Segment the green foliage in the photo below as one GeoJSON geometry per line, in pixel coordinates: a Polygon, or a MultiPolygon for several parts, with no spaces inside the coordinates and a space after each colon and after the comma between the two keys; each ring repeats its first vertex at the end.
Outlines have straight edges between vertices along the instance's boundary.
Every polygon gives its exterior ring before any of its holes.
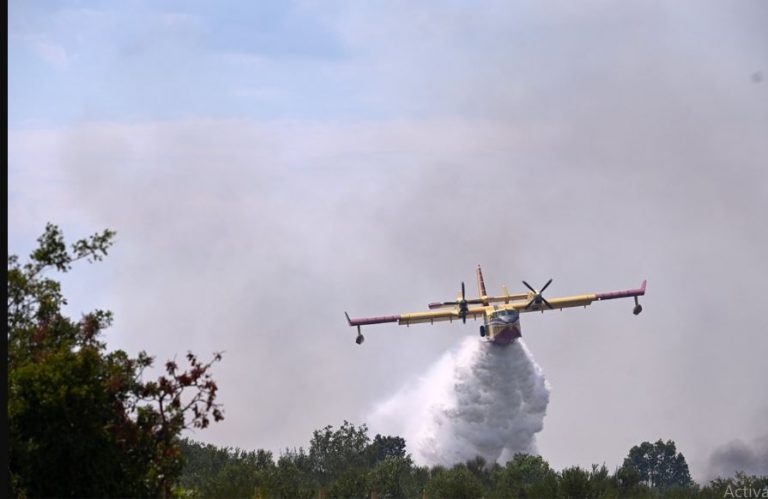
{"type": "Polygon", "coordinates": [[[340,477],[344,471],[367,468],[368,462],[367,450],[370,440],[367,434],[367,426],[362,424],[359,428],[345,420],[341,426],[336,431],[329,425],[320,430],[314,432],[310,443],[309,456],[315,477],[321,486],[327,486],[332,482],[334,477],[340,477]]]}
{"type": "Polygon", "coordinates": [[[560,489],[562,496],[569,499],[584,498],[590,497],[591,488],[589,476],[588,472],[577,466],[566,468],[561,472],[560,489]]]}
{"type": "Polygon", "coordinates": [[[441,467],[436,467],[432,469],[430,480],[426,487],[426,493],[427,497],[442,498],[467,499],[475,499],[483,496],[484,488],[482,483],[468,468],[465,464],[461,463],[447,470],[441,467]]]}
{"type": "Polygon", "coordinates": [[[142,372],[154,362],[145,352],[132,359],[123,351],[108,352],[99,335],[113,322],[111,312],[96,310],[75,321],[63,315],[61,309],[66,303],[59,282],[45,274],[50,270],[68,272],[78,260],[100,261],[111,246],[115,233],[108,230],[76,242],[68,250],[59,227],[48,224],[28,262],[23,265],[15,254],[8,258],[8,364],[11,494],[18,496],[45,496],[68,497],[169,495],[183,465],[178,447],[178,435],[186,427],[207,427],[211,417],[217,421],[223,418],[215,399],[217,388],[209,372],[212,363],[202,364],[192,353],[188,354],[189,370],[180,371],[174,361],[166,364],[166,374],[151,382],[142,382],[142,372]]]}
{"type": "Polygon", "coordinates": [[[363,498],[369,497],[368,471],[364,468],[348,468],[341,471],[330,483],[327,489],[327,498],[332,499],[363,498]]]}
{"type": "Polygon", "coordinates": [[[428,478],[428,471],[414,466],[410,456],[388,456],[376,464],[369,474],[369,482],[371,491],[375,492],[377,497],[381,499],[409,497],[419,497],[428,478]]]}
{"type": "Polygon", "coordinates": [[[604,464],[600,466],[593,464],[590,472],[589,473],[589,479],[590,497],[615,497],[615,480],[612,479],[607,468],[604,464]]]}
{"type": "Polygon", "coordinates": [[[368,447],[366,453],[368,457],[369,464],[372,466],[379,462],[384,460],[389,457],[406,457],[406,442],[402,437],[383,436],[378,433],[368,447]]]}
{"type": "Polygon", "coordinates": [[[768,494],[768,475],[764,476],[750,476],[740,471],[733,477],[725,479],[721,477],[711,481],[708,486],[702,489],[702,494],[708,497],[715,497],[719,498],[728,497],[762,497],[768,494]]]}
{"type": "Polygon", "coordinates": [[[328,426],[313,433],[314,451],[286,450],[274,464],[271,453],[264,451],[248,452],[184,441],[182,447],[187,464],[181,482],[180,494],[191,497],[322,498],[374,498],[381,499],[402,498],[425,499],[460,498],[591,498],[608,499],[631,498],[639,499],[672,498],[722,498],[727,490],[760,490],[768,485],[768,477],[752,477],[741,474],[732,479],[717,479],[705,488],[672,486],[662,489],[652,488],[642,483],[638,472],[632,468],[620,467],[612,475],[605,465],[592,465],[590,470],[577,467],[566,468],[559,474],[540,456],[517,454],[503,466],[488,463],[480,457],[450,467],[435,466],[431,469],[415,466],[399,437],[378,437],[361,447],[361,442],[369,441],[365,425],[357,427],[345,421],[338,429],[328,426]],[[394,453],[376,461],[369,458],[380,450],[382,442],[396,443],[394,453]],[[311,456],[324,456],[325,463],[338,463],[329,467],[323,484],[318,479],[318,462],[311,456]]]}
{"type": "Polygon", "coordinates": [[[269,496],[274,497],[288,499],[293,498],[311,498],[316,496],[319,486],[314,479],[312,464],[308,455],[301,448],[297,451],[287,451],[278,459],[277,464],[270,481],[269,496]]]}
{"type": "Polygon", "coordinates": [[[639,445],[631,448],[627,457],[624,461],[623,467],[633,469],[639,475],[640,481],[653,488],[665,489],[673,487],[689,487],[693,484],[686,461],[682,453],[678,453],[674,442],[669,440],[665,443],[660,439],[654,444],[643,442],[639,445]]]}
{"type": "Polygon", "coordinates": [[[193,492],[196,497],[256,497],[268,487],[270,475],[275,467],[271,452],[261,450],[249,452],[236,448],[218,448],[210,444],[206,445],[185,439],[181,443],[181,450],[185,463],[184,472],[179,483],[184,490],[193,492]]]}
{"type": "Polygon", "coordinates": [[[511,460],[503,467],[499,467],[494,470],[493,480],[494,486],[491,497],[498,498],[528,497],[535,498],[546,498],[555,497],[558,492],[558,474],[550,468],[548,464],[542,457],[525,454],[515,454],[511,460]]]}

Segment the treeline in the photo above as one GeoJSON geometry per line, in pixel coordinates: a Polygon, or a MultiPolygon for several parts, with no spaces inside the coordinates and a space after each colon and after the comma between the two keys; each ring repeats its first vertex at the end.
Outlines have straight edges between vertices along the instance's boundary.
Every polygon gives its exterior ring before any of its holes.
{"type": "Polygon", "coordinates": [[[622,466],[611,472],[603,465],[593,465],[589,470],[576,466],[555,472],[541,456],[517,454],[507,464],[488,463],[480,457],[448,467],[439,466],[429,467],[416,465],[406,450],[406,441],[399,437],[377,435],[370,440],[365,424],[358,427],[345,421],[338,429],[328,426],[314,432],[308,449],[285,449],[276,459],[271,452],[263,450],[247,452],[237,448],[222,448],[185,439],[181,447],[185,465],[176,495],[192,498],[224,497],[231,498],[482,498],[687,498],[760,497],[768,496],[768,477],[746,476],[742,472],[731,478],[714,480],[703,487],[691,480],[685,459],[672,441],[644,442],[630,450],[622,466]]]}

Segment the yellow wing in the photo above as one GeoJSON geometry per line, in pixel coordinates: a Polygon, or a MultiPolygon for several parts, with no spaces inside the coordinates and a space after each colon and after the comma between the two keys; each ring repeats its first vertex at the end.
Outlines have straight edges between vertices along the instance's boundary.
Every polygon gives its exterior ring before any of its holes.
{"type": "Polygon", "coordinates": [[[590,305],[595,301],[599,301],[622,298],[635,297],[635,315],[639,314],[642,309],[637,302],[637,297],[645,294],[646,284],[644,280],[640,288],[614,292],[584,294],[550,299],[543,298],[540,293],[528,293],[526,300],[516,301],[509,304],[500,306],[499,308],[509,310],[514,309],[521,313],[526,312],[554,310],[561,310],[565,308],[584,306],[590,305]]]}
{"type": "Polygon", "coordinates": [[[547,306],[545,302],[530,302],[535,297],[530,295],[529,299],[499,306],[500,309],[512,310],[513,309],[521,313],[537,311],[554,310],[573,307],[587,306],[597,299],[597,294],[585,294],[566,297],[547,299],[552,307],[547,306]]]}
{"type": "MultiPolygon", "coordinates": [[[[405,325],[427,323],[432,323],[442,321],[448,321],[461,320],[461,315],[457,306],[452,309],[431,311],[427,312],[421,312],[404,314],[399,316],[398,324],[405,325]]],[[[474,320],[478,318],[483,318],[486,311],[486,307],[481,306],[479,307],[468,307],[466,318],[474,320]]]]}
{"type": "MultiPolygon", "coordinates": [[[[406,325],[441,322],[458,320],[462,319],[460,312],[459,307],[454,308],[424,312],[408,313],[399,315],[359,318],[351,319],[347,314],[347,319],[350,326],[358,326],[383,323],[396,322],[400,325],[406,325]]],[[[472,320],[484,317],[487,308],[483,306],[477,307],[469,307],[467,311],[466,318],[472,320]]]]}

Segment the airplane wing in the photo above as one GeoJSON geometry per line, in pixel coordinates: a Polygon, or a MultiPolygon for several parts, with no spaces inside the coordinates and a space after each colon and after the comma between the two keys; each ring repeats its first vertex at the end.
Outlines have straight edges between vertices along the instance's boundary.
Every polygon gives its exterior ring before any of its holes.
{"type": "MultiPolygon", "coordinates": [[[[452,309],[447,309],[425,312],[409,313],[400,315],[357,318],[353,319],[345,312],[349,325],[357,327],[357,334],[356,343],[359,345],[363,343],[364,337],[361,332],[361,326],[366,325],[397,322],[400,325],[405,325],[429,323],[433,324],[436,322],[447,321],[462,320],[462,316],[460,312],[460,308],[457,306],[452,309]]],[[[467,307],[466,312],[466,319],[475,319],[484,317],[486,309],[483,305],[478,307],[467,307]]]]}
{"type": "MultiPolygon", "coordinates": [[[[599,301],[622,298],[635,297],[635,301],[637,302],[637,297],[645,294],[647,281],[643,281],[640,288],[621,291],[616,291],[604,293],[597,293],[577,295],[550,299],[543,298],[540,294],[529,293],[527,299],[515,302],[498,307],[509,310],[514,309],[521,313],[527,312],[553,310],[590,305],[595,301],[599,301]]],[[[634,314],[639,314],[643,307],[636,303],[634,314]]]]}
{"type": "MultiPolygon", "coordinates": [[[[432,324],[436,322],[447,321],[461,320],[461,317],[458,306],[454,308],[424,312],[408,313],[400,315],[372,317],[358,318],[352,319],[347,314],[347,319],[350,326],[358,326],[374,324],[396,322],[400,325],[406,325],[426,323],[432,324]]],[[[485,313],[485,306],[468,307],[466,318],[473,319],[482,318],[485,313]]]]}

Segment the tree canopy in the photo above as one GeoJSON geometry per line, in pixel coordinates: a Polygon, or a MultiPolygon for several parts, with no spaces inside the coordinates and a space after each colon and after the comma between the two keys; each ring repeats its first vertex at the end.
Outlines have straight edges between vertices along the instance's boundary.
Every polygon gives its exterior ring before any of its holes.
{"type": "Polygon", "coordinates": [[[186,355],[187,368],[181,369],[174,360],[165,363],[165,374],[150,382],[143,379],[144,370],[153,365],[153,358],[143,351],[134,358],[120,350],[108,351],[102,335],[112,322],[112,312],[99,310],[85,314],[78,320],[65,317],[61,308],[67,303],[60,284],[50,273],[69,272],[75,263],[82,260],[96,262],[106,256],[116,234],[109,229],[77,241],[68,248],[58,227],[49,223],[27,262],[22,263],[15,254],[8,257],[8,401],[11,496],[81,497],[128,496],[168,496],[181,474],[183,465],[179,443],[180,432],[189,427],[206,428],[210,422],[223,420],[222,408],[216,403],[217,387],[210,373],[211,365],[222,357],[216,353],[210,362],[202,362],[191,352],[186,355]]]}
{"type": "Polygon", "coordinates": [[[645,442],[631,448],[627,457],[624,461],[623,466],[636,472],[641,482],[651,487],[663,489],[673,487],[689,487],[692,483],[687,463],[683,454],[678,452],[674,442],[670,440],[666,442],[660,439],[653,444],[645,442]]]}
{"type": "Polygon", "coordinates": [[[621,466],[611,473],[605,465],[592,465],[589,470],[575,465],[556,472],[540,455],[516,454],[504,465],[488,463],[481,456],[449,467],[437,466],[430,467],[418,466],[406,452],[405,441],[399,437],[376,435],[372,440],[368,437],[366,425],[357,426],[345,420],[340,427],[327,426],[313,432],[308,453],[303,448],[286,450],[274,461],[267,451],[248,452],[185,440],[183,447],[187,462],[182,480],[185,497],[318,498],[412,498],[416,499],[467,498],[509,499],[516,498],[566,499],[575,498],[723,498],[730,490],[733,497],[747,489],[762,491],[768,484],[768,477],[757,477],[738,474],[735,478],[718,479],[703,488],[691,482],[685,486],[678,485],[652,486],[642,481],[640,475],[631,467],[621,466]],[[382,442],[397,443],[392,447],[403,450],[376,460],[366,460],[365,456],[376,455],[382,442]]]}

